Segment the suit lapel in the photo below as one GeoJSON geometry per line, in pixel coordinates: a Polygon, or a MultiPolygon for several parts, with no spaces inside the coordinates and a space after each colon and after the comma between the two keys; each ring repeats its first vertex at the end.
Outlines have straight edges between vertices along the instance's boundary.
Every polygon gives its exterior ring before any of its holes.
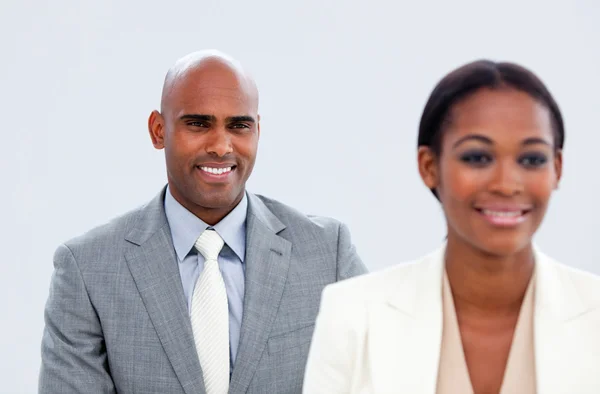
{"type": "Polygon", "coordinates": [[[163,347],[179,380],[187,394],[203,393],[204,389],[201,371],[195,348],[190,320],[188,314],[175,253],[163,206],[164,190],[163,192],[142,210],[138,220],[126,238],[132,245],[125,257],[137,288],[163,347]]]}
{"type": "Polygon", "coordinates": [[[249,201],[247,224],[245,287],[244,305],[239,348],[230,384],[230,393],[243,393],[247,391],[266,345],[272,325],[275,319],[283,293],[289,267],[292,243],[277,235],[285,227],[264,204],[258,197],[248,193],[249,201]]]}
{"type": "Polygon", "coordinates": [[[370,371],[373,377],[374,392],[388,392],[391,386],[398,392],[421,394],[434,394],[436,389],[442,332],[442,280],[444,247],[409,267],[401,267],[402,270],[411,269],[411,274],[407,276],[404,270],[397,279],[392,278],[388,282],[390,286],[386,300],[374,308],[368,323],[369,330],[368,339],[369,347],[370,371]]]}

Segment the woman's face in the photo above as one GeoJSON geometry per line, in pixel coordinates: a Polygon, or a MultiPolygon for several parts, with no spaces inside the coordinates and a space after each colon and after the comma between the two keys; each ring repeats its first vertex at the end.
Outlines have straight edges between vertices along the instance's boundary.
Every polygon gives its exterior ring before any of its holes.
{"type": "Polygon", "coordinates": [[[437,158],[429,148],[423,147],[419,149],[419,165],[421,174],[428,187],[436,189],[444,210],[448,226],[448,240],[464,242],[488,254],[502,256],[513,254],[530,245],[532,237],[543,220],[552,191],[556,188],[561,175],[562,163],[561,152],[555,150],[551,115],[546,107],[526,93],[511,88],[495,89],[482,89],[455,104],[450,111],[449,122],[442,132],[441,151],[437,158]]]}

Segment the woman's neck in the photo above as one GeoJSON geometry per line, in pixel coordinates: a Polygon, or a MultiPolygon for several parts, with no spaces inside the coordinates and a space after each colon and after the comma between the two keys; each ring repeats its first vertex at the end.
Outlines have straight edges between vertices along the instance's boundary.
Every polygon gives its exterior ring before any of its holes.
{"type": "Polygon", "coordinates": [[[495,256],[479,250],[463,241],[449,237],[445,257],[445,266],[457,311],[485,313],[504,313],[509,314],[518,313],[534,270],[534,256],[531,244],[514,254],[503,256],[495,256]]]}

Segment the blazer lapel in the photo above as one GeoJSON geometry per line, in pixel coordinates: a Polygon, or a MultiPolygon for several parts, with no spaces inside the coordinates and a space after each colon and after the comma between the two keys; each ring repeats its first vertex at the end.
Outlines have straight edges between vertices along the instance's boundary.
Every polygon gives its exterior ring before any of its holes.
{"type": "MultiPolygon", "coordinates": [[[[373,392],[389,392],[393,386],[395,392],[422,394],[434,394],[436,389],[443,323],[442,298],[443,259],[445,251],[444,247],[411,266],[399,268],[413,270],[410,276],[404,270],[395,279],[394,271],[390,271],[389,287],[383,302],[379,300],[370,305],[368,321],[367,356],[369,373],[372,377],[373,392]]],[[[595,370],[600,363],[600,341],[594,329],[596,322],[595,306],[582,297],[582,290],[567,267],[563,267],[543,254],[536,247],[536,278],[534,332],[537,392],[547,394],[562,394],[569,393],[588,394],[597,393],[600,383],[595,370]]]]}
{"type": "Polygon", "coordinates": [[[439,361],[442,332],[442,297],[443,259],[445,248],[441,248],[414,265],[399,268],[403,270],[412,269],[411,275],[406,275],[405,270],[397,279],[391,278],[386,300],[375,308],[369,318],[368,351],[374,392],[387,392],[393,387],[396,392],[422,394],[435,394],[439,361]]]}
{"type": "Polygon", "coordinates": [[[567,271],[567,267],[562,267],[536,249],[536,267],[537,273],[534,328],[535,344],[536,379],[538,392],[547,394],[580,393],[597,393],[598,383],[591,383],[590,377],[595,376],[600,358],[594,351],[593,341],[597,338],[598,333],[588,332],[592,324],[586,324],[586,313],[590,308],[580,296],[576,285],[567,271]]]}
{"type": "Polygon", "coordinates": [[[187,394],[204,393],[204,388],[202,375],[196,352],[190,320],[188,314],[175,253],[163,205],[164,191],[140,212],[139,219],[125,238],[133,244],[125,257],[137,288],[164,349],[178,378],[187,394]]]}
{"type": "Polygon", "coordinates": [[[247,391],[266,345],[283,293],[289,267],[292,244],[287,240],[277,235],[285,227],[264,204],[258,197],[248,193],[249,205],[247,220],[247,243],[245,262],[246,266],[245,277],[246,286],[239,348],[230,384],[230,393],[243,393],[247,391]]]}

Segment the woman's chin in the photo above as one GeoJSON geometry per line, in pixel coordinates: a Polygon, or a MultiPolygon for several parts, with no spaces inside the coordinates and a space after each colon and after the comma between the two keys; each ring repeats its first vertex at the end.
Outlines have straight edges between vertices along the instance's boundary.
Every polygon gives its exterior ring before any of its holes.
{"type": "Polygon", "coordinates": [[[484,239],[480,239],[476,242],[474,242],[474,246],[490,256],[501,258],[511,256],[522,252],[531,246],[531,237],[502,237],[498,236],[496,237],[491,237],[484,239]]]}

